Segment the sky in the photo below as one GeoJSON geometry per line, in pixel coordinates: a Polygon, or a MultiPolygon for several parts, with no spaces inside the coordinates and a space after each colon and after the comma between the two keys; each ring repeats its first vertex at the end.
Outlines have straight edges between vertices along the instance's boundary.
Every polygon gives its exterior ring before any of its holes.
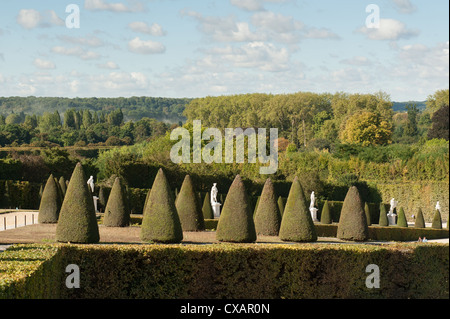
{"type": "Polygon", "coordinates": [[[143,96],[185,98],[252,93],[281,94],[299,92],[333,93],[340,92],[367,94],[382,91],[390,95],[392,101],[423,101],[437,90],[449,89],[449,0],[441,0],[178,0],[0,0],[0,96],[115,97],[143,96]]]}

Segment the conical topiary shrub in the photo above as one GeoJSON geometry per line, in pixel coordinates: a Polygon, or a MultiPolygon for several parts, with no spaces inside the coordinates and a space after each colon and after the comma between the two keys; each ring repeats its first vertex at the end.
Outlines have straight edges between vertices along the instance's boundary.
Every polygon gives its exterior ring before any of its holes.
{"type": "Polygon", "coordinates": [[[422,210],[423,209],[419,208],[417,214],[415,222],[415,228],[426,228],[426,226],[422,210]]]}
{"type": "Polygon", "coordinates": [[[442,229],[442,220],[440,212],[437,208],[433,217],[432,224],[431,228],[436,229],[442,229]]]}
{"type": "Polygon", "coordinates": [[[188,175],[186,175],[182,185],[175,203],[176,207],[181,223],[183,231],[192,231],[192,232],[205,230],[205,226],[203,214],[201,207],[198,200],[198,196],[195,190],[191,177],[188,175]]]}
{"type": "Polygon", "coordinates": [[[55,182],[53,175],[50,175],[44,188],[40,203],[38,219],[38,223],[43,224],[56,224],[60,213],[61,205],[61,198],[58,191],[58,187],[55,182]]]}
{"type": "Polygon", "coordinates": [[[317,241],[317,235],[314,223],[307,205],[303,189],[297,177],[295,177],[292,183],[288,198],[286,202],[285,208],[281,223],[279,235],[280,239],[284,241],[303,242],[312,242],[317,241]]]}
{"type": "Polygon", "coordinates": [[[254,220],[256,232],[257,235],[278,236],[281,222],[281,215],[279,209],[275,192],[274,186],[270,178],[268,178],[265,183],[260,197],[259,198],[255,216],[254,220]]]}
{"type": "Polygon", "coordinates": [[[379,226],[384,227],[390,226],[389,225],[389,221],[387,215],[386,207],[385,207],[384,203],[380,203],[380,211],[379,222],[379,226]]]}
{"type": "Polygon", "coordinates": [[[64,198],[66,193],[67,187],[65,180],[63,176],[61,176],[59,180],[60,190],[61,188],[63,198],[64,198]]]}
{"type": "Polygon", "coordinates": [[[255,241],[257,237],[253,217],[253,213],[245,187],[240,175],[237,175],[234,180],[229,190],[224,203],[221,215],[219,219],[216,234],[216,239],[220,241],[227,242],[249,243],[255,241]]]}
{"type": "Polygon", "coordinates": [[[277,201],[281,217],[282,216],[283,216],[284,211],[285,207],[285,201],[283,197],[281,196],[279,196],[277,201]]]}
{"type": "Polygon", "coordinates": [[[399,210],[397,217],[397,226],[400,227],[408,227],[408,223],[406,217],[403,207],[402,206],[399,210]]]}
{"type": "Polygon", "coordinates": [[[204,219],[214,219],[214,214],[211,205],[210,198],[210,194],[211,193],[207,192],[203,202],[202,211],[204,219]]]}
{"type": "Polygon", "coordinates": [[[69,183],[61,210],[56,230],[56,240],[60,242],[83,243],[98,243],[100,238],[92,194],[88,188],[87,181],[81,163],[77,163],[69,183]]]}
{"type": "Polygon", "coordinates": [[[97,207],[100,212],[104,212],[107,202],[107,197],[105,193],[106,193],[105,188],[102,186],[100,186],[99,191],[99,198],[97,202],[97,207]]]}
{"type": "Polygon", "coordinates": [[[259,197],[258,195],[254,206],[253,213],[253,217],[255,217],[257,209],[259,204],[260,199],[260,195],[259,197]]]}
{"type": "Polygon", "coordinates": [[[366,217],[367,225],[370,226],[371,226],[371,216],[369,204],[366,202],[364,205],[364,209],[366,217]]]}
{"type": "Polygon", "coordinates": [[[170,188],[166,176],[161,168],[156,175],[155,180],[151,189],[143,217],[140,236],[141,240],[145,242],[174,243],[178,243],[182,241],[183,237],[183,233],[181,224],[174,201],[174,194],[170,188]]]}
{"type": "Polygon", "coordinates": [[[337,232],[337,238],[345,240],[358,241],[363,241],[367,240],[369,236],[367,223],[362,201],[358,189],[353,185],[349,190],[345,198],[342,208],[339,221],[337,232]]]}
{"type": "Polygon", "coordinates": [[[113,185],[105,210],[103,224],[107,227],[125,227],[129,226],[130,222],[130,212],[126,196],[125,189],[120,178],[117,176],[113,185]]]}
{"type": "Polygon", "coordinates": [[[328,200],[327,199],[324,203],[321,214],[321,220],[320,220],[322,224],[332,224],[332,219],[329,206],[328,200]]]}

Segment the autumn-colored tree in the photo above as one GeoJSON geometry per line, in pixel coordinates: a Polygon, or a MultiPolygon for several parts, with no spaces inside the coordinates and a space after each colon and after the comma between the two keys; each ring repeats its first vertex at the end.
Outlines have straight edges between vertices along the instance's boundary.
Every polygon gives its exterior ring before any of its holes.
{"type": "Polygon", "coordinates": [[[372,112],[362,112],[354,115],[349,118],[346,123],[343,130],[340,133],[340,138],[344,143],[355,144],[359,144],[363,146],[376,145],[385,145],[391,143],[392,133],[392,125],[378,115],[372,112]]]}

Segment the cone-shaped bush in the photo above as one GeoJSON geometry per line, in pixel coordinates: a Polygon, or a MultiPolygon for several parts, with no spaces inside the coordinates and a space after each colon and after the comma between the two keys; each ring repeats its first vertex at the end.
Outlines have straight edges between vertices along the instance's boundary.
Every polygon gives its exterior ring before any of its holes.
{"type": "Polygon", "coordinates": [[[260,199],[260,195],[259,197],[258,195],[254,206],[253,215],[253,217],[255,217],[257,209],[259,204],[260,199]]]}
{"type": "Polygon", "coordinates": [[[371,226],[371,217],[370,208],[367,202],[366,202],[364,206],[364,209],[366,217],[367,225],[370,226],[371,226]]]}
{"type": "Polygon", "coordinates": [[[380,203],[380,211],[379,222],[379,226],[384,227],[390,226],[389,225],[389,221],[387,215],[386,207],[385,207],[384,203],[380,203]]]}
{"type": "Polygon", "coordinates": [[[345,198],[342,208],[339,221],[337,232],[337,238],[345,240],[358,241],[364,241],[368,239],[368,229],[366,217],[364,210],[363,203],[360,196],[358,189],[353,185],[349,190],[345,198]]]}
{"type": "Polygon", "coordinates": [[[105,213],[103,223],[107,227],[125,227],[129,226],[130,220],[130,212],[127,201],[126,196],[125,189],[120,178],[117,177],[114,183],[105,209],[105,213]]]}
{"type": "Polygon", "coordinates": [[[432,226],[430,226],[434,229],[442,229],[442,220],[440,212],[437,208],[435,211],[434,217],[433,215],[432,226]]]}
{"type": "Polygon", "coordinates": [[[303,242],[312,242],[317,241],[317,235],[313,220],[312,219],[311,214],[306,203],[306,200],[303,189],[297,177],[295,177],[292,183],[282,219],[279,235],[280,239],[284,241],[303,242]]]}
{"type": "Polygon", "coordinates": [[[83,243],[98,243],[100,239],[99,231],[96,216],[92,195],[88,187],[84,172],[82,165],[78,163],[75,168],[69,183],[61,210],[56,230],[56,240],[60,242],[83,243]]]}
{"type": "Polygon", "coordinates": [[[281,214],[278,205],[274,187],[272,182],[269,177],[266,181],[259,199],[254,221],[257,235],[278,236],[281,222],[281,214]]]}
{"type": "Polygon", "coordinates": [[[408,223],[406,217],[403,207],[402,206],[399,210],[397,217],[397,226],[400,227],[408,227],[408,223]]]}
{"type": "Polygon", "coordinates": [[[176,207],[181,223],[183,231],[192,231],[192,232],[205,230],[204,219],[202,209],[198,200],[198,196],[195,190],[191,177],[188,175],[186,175],[180,190],[176,199],[176,207]]]}
{"type": "Polygon", "coordinates": [[[140,236],[141,240],[147,242],[172,243],[178,243],[182,241],[183,237],[183,233],[181,223],[175,205],[174,194],[170,187],[166,177],[162,169],[160,169],[157,174],[149,195],[143,218],[140,236]]]}
{"type": "Polygon", "coordinates": [[[97,203],[97,207],[100,212],[104,212],[107,202],[107,198],[105,192],[106,192],[103,186],[100,186],[99,193],[99,198],[97,203]]]}
{"type": "Polygon", "coordinates": [[[279,196],[277,201],[281,217],[282,216],[283,216],[284,211],[285,207],[285,201],[283,197],[281,196],[279,196]]]}
{"type": "Polygon", "coordinates": [[[211,193],[207,192],[203,202],[202,211],[205,220],[206,219],[214,219],[214,214],[211,205],[210,198],[210,194],[211,193]]]}
{"type": "Polygon", "coordinates": [[[53,175],[50,175],[45,186],[41,199],[40,205],[39,209],[38,222],[42,224],[48,224],[57,223],[60,212],[61,206],[61,198],[58,191],[58,187],[55,182],[53,175]]]}
{"type": "Polygon", "coordinates": [[[423,209],[419,208],[417,214],[415,222],[415,228],[426,228],[426,226],[422,210],[423,209]]]}
{"type": "Polygon", "coordinates": [[[66,193],[67,187],[65,180],[63,176],[61,176],[59,180],[60,190],[61,188],[63,198],[64,198],[66,193]]]}
{"type": "Polygon", "coordinates": [[[332,220],[329,205],[328,201],[327,199],[324,203],[321,214],[321,223],[324,224],[332,224],[332,220]]]}
{"type": "Polygon", "coordinates": [[[239,174],[237,175],[232,184],[229,190],[224,203],[221,215],[219,219],[216,234],[216,239],[220,241],[227,242],[249,243],[255,241],[257,237],[253,217],[253,213],[249,199],[243,182],[239,174]]]}

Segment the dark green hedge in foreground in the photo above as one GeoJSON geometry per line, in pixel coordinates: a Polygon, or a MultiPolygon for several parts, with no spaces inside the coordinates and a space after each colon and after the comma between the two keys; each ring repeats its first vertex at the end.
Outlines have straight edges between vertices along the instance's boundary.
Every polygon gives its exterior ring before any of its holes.
{"type": "Polygon", "coordinates": [[[26,260],[36,264],[34,272],[29,270],[20,275],[14,271],[11,281],[0,276],[0,298],[111,298],[133,298],[156,299],[187,298],[210,299],[224,298],[244,299],[359,298],[449,298],[449,245],[423,243],[389,245],[315,244],[278,245],[225,244],[209,245],[95,245],[15,246],[13,251],[7,251],[0,254],[0,265],[6,260],[11,263],[14,256],[19,255],[18,264],[26,260]],[[65,285],[65,266],[76,263],[80,268],[80,289],[68,289],[65,285]],[[380,270],[380,288],[370,289],[366,287],[366,280],[370,273],[366,273],[366,266],[376,264],[380,270]],[[47,258],[42,258],[42,250],[47,252],[47,258]]]}

